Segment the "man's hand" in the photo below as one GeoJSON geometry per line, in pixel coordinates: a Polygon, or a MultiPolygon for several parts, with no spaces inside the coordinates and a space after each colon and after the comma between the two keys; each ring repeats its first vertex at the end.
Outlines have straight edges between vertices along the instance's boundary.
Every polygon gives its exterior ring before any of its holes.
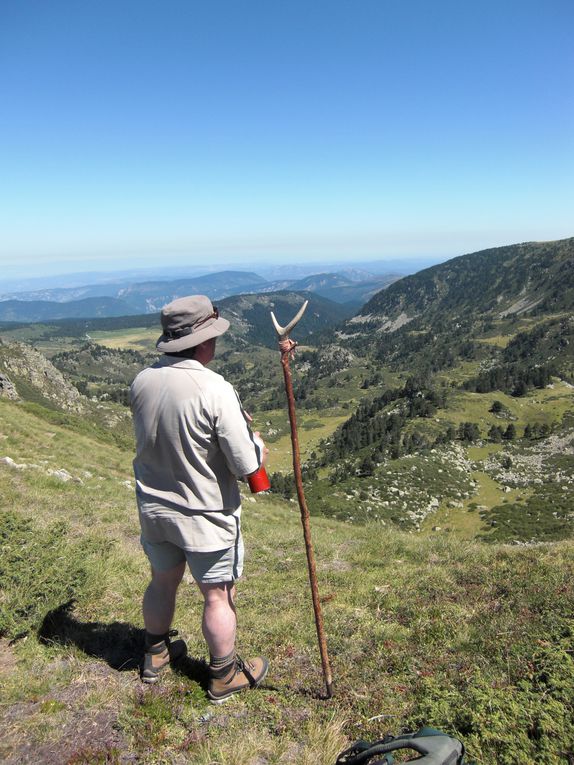
{"type": "Polygon", "coordinates": [[[267,461],[269,453],[269,449],[266,446],[263,440],[259,431],[255,431],[254,434],[256,442],[261,450],[261,464],[265,465],[267,461]]]}

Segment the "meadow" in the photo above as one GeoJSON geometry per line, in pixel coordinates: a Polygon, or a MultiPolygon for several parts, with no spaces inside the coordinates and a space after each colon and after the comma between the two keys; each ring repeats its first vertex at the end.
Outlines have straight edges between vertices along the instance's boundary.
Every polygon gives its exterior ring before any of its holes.
{"type": "Polygon", "coordinates": [[[205,651],[199,628],[201,603],[190,576],[183,582],[174,626],[187,641],[190,654],[155,687],[143,687],[137,677],[143,642],[139,600],[147,581],[147,566],[139,545],[129,449],[77,430],[74,423],[56,424],[17,404],[0,401],[0,451],[15,462],[0,464],[0,489],[3,500],[0,560],[3,594],[0,603],[1,708],[3,732],[0,755],[5,763],[125,763],[217,765],[333,764],[338,753],[356,738],[372,739],[427,723],[461,737],[477,765],[520,765],[532,760],[549,765],[565,764],[574,752],[573,575],[574,545],[571,541],[523,547],[484,544],[458,536],[414,534],[376,523],[357,525],[314,515],[312,527],[335,690],[333,699],[325,698],[311,605],[298,504],[270,495],[244,496],[244,524],[248,557],[238,596],[239,644],[243,654],[265,653],[272,665],[263,688],[215,708],[206,701],[205,651]]]}
{"type": "Polygon", "coordinates": [[[112,349],[130,349],[145,352],[154,350],[158,335],[157,328],[129,328],[124,329],[101,331],[92,331],[89,337],[99,344],[112,349]]]}

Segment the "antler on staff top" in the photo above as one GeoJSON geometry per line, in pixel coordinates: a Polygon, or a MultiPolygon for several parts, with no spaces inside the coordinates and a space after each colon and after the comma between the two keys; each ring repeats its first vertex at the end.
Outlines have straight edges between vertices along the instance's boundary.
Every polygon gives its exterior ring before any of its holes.
{"type": "Polygon", "coordinates": [[[281,340],[286,339],[291,331],[301,318],[308,304],[308,300],[306,300],[294,318],[284,327],[279,324],[273,312],[271,314],[272,321],[278,336],[281,340]]]}

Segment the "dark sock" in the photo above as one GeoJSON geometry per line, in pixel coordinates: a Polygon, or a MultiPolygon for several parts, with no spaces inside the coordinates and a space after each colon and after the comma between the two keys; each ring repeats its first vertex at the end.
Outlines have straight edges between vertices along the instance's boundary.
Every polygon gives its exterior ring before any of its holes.
{"type": "Polygon", "coordinates": [[[164,633],[159,635],[151,633],[147,631],[145,633],[145,644],[146,650],[151,648],[159,646],[161,643],[165,643],[167,646],[168,637],[168,633],[164,633]]]}
{"type": "Polygon", "coordinates": [[[226,656],[220,657],[215,657],[210,652],[210,661],[209,668],[212,675],[219,677],[224,676],[228,672],[230,667],[235,661],[236,654],[235,649],[226,656]]]}

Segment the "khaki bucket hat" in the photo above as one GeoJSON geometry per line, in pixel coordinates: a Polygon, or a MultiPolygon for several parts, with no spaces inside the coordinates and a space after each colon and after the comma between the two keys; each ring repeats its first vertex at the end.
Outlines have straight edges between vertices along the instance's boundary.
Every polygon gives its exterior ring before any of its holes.
{"type": "Polygon", "coordinates": [[[219,316],[218,309],[213,306],[209,298],[203,295],[194,295],[176,299],[162,308],[161,315],[161,321],[163,332],[156,344],[157,349],[167,353],[182,351],[196,346],[205,341],[223,334],[230,326],[229,321],[219,316]]]}

